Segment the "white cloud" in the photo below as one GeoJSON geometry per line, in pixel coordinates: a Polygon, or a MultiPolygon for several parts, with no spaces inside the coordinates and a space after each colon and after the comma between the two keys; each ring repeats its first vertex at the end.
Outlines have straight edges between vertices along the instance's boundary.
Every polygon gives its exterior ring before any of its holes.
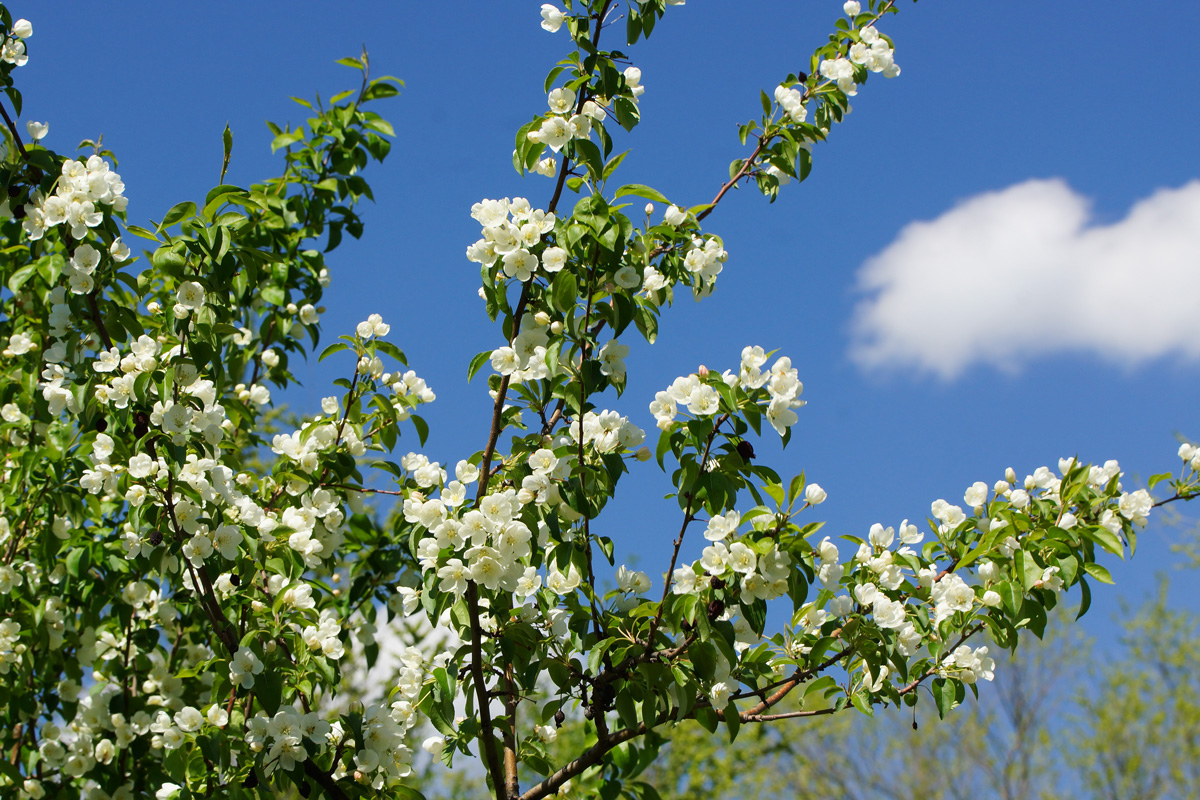
{"type": "Polygon", "coordinates": [[[950,379],[977,362],[1013,372],[1036,356],[1084,351],[1126,366],[1171,354],[1200,359],[1200,180],[1176,189],[1162,189],[1135,204],[1125,218],[1111,224],[1091,224],[1089,202],[1058,179],[1029,181],[968,199],[933,221],[910,223],[886,249],[863,264],[858,276],[859,289],[867,295],[855,312],[851,358],[867,369],[914,369],[950,379]]]}

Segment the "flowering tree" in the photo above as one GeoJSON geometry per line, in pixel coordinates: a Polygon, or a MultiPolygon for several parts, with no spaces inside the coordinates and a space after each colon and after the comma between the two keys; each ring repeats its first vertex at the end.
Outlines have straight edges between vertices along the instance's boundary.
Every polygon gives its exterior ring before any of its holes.
{"type": "MultiPolygon", "coordinates": [[[[273,391],[291,381],[290,360],[317,346],[326,254],[363,229],[354,207],[372,192],[361,172],[388,155],[391,126],[371,108],[399,91],[399,80],[370,77],[366,55],[340,62],[361,72],[360,85],[311,108],[307,126],[272,129],[286,164],[281,176],[247,187],[219,184],[200,202],[180,202],[149,229],[126,223],[125,186],[99,143],[80,161],[40,146],[45,124],[16,125],[23,104],[14,80],[33,28],[0,8],[5,37],[0,74],[9,103],[2,261],[4,486],[0,491],[0,780],[23,797],[114,797],[269,796],[289,786],[330,797],[413,797],[411,735],[446,767],[477,755],[497,800],[535,800],[587,779],[606,797],[655,795],[639,778],[676,721],[695,720],[712,732],[791,718],[917,702],[923,684],[943,714],[993,674],[989,647],[1016,647],[1021,628],[1040,635],[1061,591],[1110,579],[1096,548],[1124,556],[1155,502],[1146,491],[1124,492],[1116,461],[1093,467],[1070,460],[967,489],[963,507],[938,499],[926,524],[875,525],[848,558],[807,516],[826,494],[802,475],[787,480],[755,460],[754,436],[791,436],[803,387],[789,359],[750,345],[724,374],[702,369],[674,380],[649,403],[659,429],[656,448],[616,405],[626,384],[624,335],[652,340],[676,293],[710,294],[727,258],[721,238],[701,227],[732,188],[750,182],[769,197],[810,172],[813,146],[828,137],[869,75],[898,76],[892,42],[879,28],[895,0],[850,1],[806,73],[785,76],[739,133],[745,152],[708,204],[676,204],[644,184],[617,185],[613,138],[639,124],[640,73],[607,40],[641,41],[683,0],[578,0],[541,9],[543,29],[569,38],[573,50],[547,75],[548,109],[517,131],[513,166],[551,179],[543,208],[521,198],[479,201],[470,211],[483,230],[466,257],[481,266],[482,294],[499,340],[469,363],[470,376],[490,366],[490,435],[450,470],[414,451],[391,461],[401,435],[426,437],[418,407],[435,399],[375,313],[320,353],[346,362],[346,376],[299,429],[265,441],[273,391]],[[614,592],[597,591],[598,559],[613,562],[613,542],[591,531],[625,472],[652,458],[671,473],[681,518],[661,584],[621,565],[614,592]],[[379,654],[371,633],[396,617],[439,625],[447,635],[411,641],[382,701],[353,705],[342,679],[356,635],[368,664],[379,654]],[[382,523],[362,503],[371,492],[395,496],[403,512],[382,523]],[[545,748],[566,725],[584,744],[564,763],[545,748]],[[391,474],[394,489],[367,488],[367,467],[391,474]],[[146,240],[146,260],[136,265],[129,238],[146,240]],[[274,456],[262,470],[247,466],[267,447],[274,456]],[[805,698],[797,710],[776,709],[787,696],[805,698]]],[[[1196,495],[1200,458],[1185,444],[1182,468],[1163,503],[1196,495]]]]}

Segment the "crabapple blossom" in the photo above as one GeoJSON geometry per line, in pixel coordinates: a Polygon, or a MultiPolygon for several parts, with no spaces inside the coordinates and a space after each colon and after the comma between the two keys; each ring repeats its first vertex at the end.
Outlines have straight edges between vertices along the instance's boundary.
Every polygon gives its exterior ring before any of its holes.
{"type": "Polygon", "coordinates": [[[541,27],[545,30],[552,33],[557,32],[561,26],[565,18],[564,13],[556,7],[550,4],[543,4],[541,7],[541,16],[542,18],[541,27]]]}
{"type": "MultiPolygon", "coordinates": [[[[540,7],[545,31],[567,27],[575,54],[558,61],[516,134],[512,166],[556,178],[543,207],[522,196],[480,199],[468,211],[480,231],[465,249],[497,336],[472,359],[484,421],[477,450],[437,455],[420,407],[437,397],[393,343],[382,312],[330,335],[325,293],[342,233],[359,236],[369,163],[387,154],[390,125],[369,108],[398,89],[391,79],[371,79],[361,58],[362,86],[310,106],[307,126],[273,129],[282,175],[244,188],[223,182],[200,203],[176,204],[152,230],[128,223],[124,182],[103,149],[77,160],[44,147],[48,124],[26,121],[24,151],[10,153],[3,401],[6,482],[0,482],[0,664],[5,686],[35,686],[36,703],[7,703],[0,739],[17,772],[0,775],[0,794],[109,798],[197,796],[207,779],[251,796],[319,788],[330,797],[414,795],[413,741],[422,741],[431,772],[478,755],[495,790],[543,800],[588,771],[584,791],[612,792],[606,773],[620,742],[652,755],[657,743],[629,724],[668,720],[757,725],[794,686],[823,686],[830,711],[926,699],[929,682],[940,713],[995,670],[988,648],[1015,646],[1019,628],[1040,634],[1040,611],[1096,570],[1095,549],[1123,554],[1157,503],[1112,461],[1090,467],[1072,460],[966,489],[962,507],[936,500],[931,541],[910,521],[820,537],[814,514],[828,496],[817,482],[776,474],[758,444],[765,423],[787,444],[801,422],[804,386],[791,358],[757,344],[712,354],[721,366],[682,365],[652,395],[623,406],[630,373],[648,362],[633,337],[653,343],[683,291],[704,299],[732,263],[721,236],[708,229],[728,189],[755,185],[772,200],[782,184],[799,185],[863,77],[898,75],[892,41],[875,28],[894,5],[865,17],[856,1],[814,57],[820,77],[776,76],[762,116],[741,131],[753,148],[709,205],[672,204],[654,188],[612,177],[623,164],[613,148],[642,118],[643,72],[611,48],[609,3],[540,7]],[[621,563],[611,531],[647,529],[617,501],[657,463],[671,480],[670,560],[644,572],[621,563]],[[280,427],[278,397],[306,358],[340,371],[315,408],[280,427]],[[545,746],[587,742],[545,781],[528,769],[545,746]],[[121,235],[138,237],[148,256],[137,264],[121,235]],[[658,429],[647,441],[646,406],[658,429]]],[[[0,70],[13,86],[33,26],[19,19],[3,42],[0,70]]],[[[673,1],[631,5],[625,37],[646,39],[673,1]]],[[[1176,499],[1196,494],[1200,451],[1184,445],[1176,499]]]]}

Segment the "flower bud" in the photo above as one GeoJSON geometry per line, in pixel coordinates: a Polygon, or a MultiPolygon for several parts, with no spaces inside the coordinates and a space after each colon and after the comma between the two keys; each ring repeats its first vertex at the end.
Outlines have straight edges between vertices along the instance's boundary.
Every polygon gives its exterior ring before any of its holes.
{"type": "Polygon", "coordinates": [[[635,456],[638,461],[644,462],[649,460],[652,454],[648,446],[643,446],[636,451],[635,456]]]}
{"type": "Polygon", "coordinates": [[[645,207],[645,213],[648,217],[654,213],[654,207],[653,203],[647,203],[645,207]]]}
{"type": "Polygon", "coordinates": [[[551,333],[557,335],[562,333],[564,327],[562,321],[557,321],[552,322],[550,326],[551,333]]]}

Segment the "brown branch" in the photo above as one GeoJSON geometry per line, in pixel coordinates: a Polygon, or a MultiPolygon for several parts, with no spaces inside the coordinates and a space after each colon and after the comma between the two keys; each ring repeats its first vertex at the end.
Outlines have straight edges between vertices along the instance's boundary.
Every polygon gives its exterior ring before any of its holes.
{"type": "Polygon", "coordinates": [[[484,677],[482,659],[482,636],[477,583],[470,581],[466,595],[470,619],[472,660],[470,666],[479,709],[481,727],[480,740],[489,775],[492,779],[496,800],[509,800],[506,791],[506,774],[502,767],[496,751],[488,692],[484,677]]]}
{"type": "MultiPolygon", "coordinates": [[[[664,578],[664,588],[657,612],[651,623],[647,640],[647,650],[653,647],[655,634],[661,621],[665,604],[668,597],[673,580],[673,571],[677,562],[683,539],[687,528],[694,519],[693,513],[694,493],[688,496],[684,519],[678,534],[675,540],[672,554],[668,568],[664,578]]],[[[719,418],[708,435],[702,456],[699,462],[701,471],[705,469],[711,446],[722,424],[729,419],[730,414],[726,413],[719,418]]]]}
{"type": "MultiPolygon", "coordinates": [[[[707,217],[728,191],[732,188],[743,178],[750,174],[756,159],[778,134],[760,138],[758,144],[735,175],[724,183],[714,198],[705,209],[696,215],[697,223],[707,217]]],[[[870,22],[863,27],[874,27],[876,22],[895,4],[895,0],[889,0],[877,11],[877,19],[870,22]]],[[[807,87],[804,92],[805,98],[813,96],[807,87]]],[[[826,81],[824,85],[831,82],[826,81]]]]}
{"type": "Polygon", "coordinates": [[[87,299],[92,320],[96,326],[106,349],[111,349],[113,345],[106,328],[100,316],[97,300],[97,294],[99,290],[98,288],[87,294],[87,299]]]}
{"type": "Polygon", "coordinates": [[[504,768],[506,781],[505,790],[508,798],[516,798],[519,794],[519,783],[518,779],[516,746],[518,737],[517,724],[517,708],[519,700],[516,690],[516,685],[513,673],[513,666],[510,662],[505,665],[504,676],[504,702],[507,719],[507,725],[504,731],[504,768]]]}
{"type": "Polygon", "coordinates": [[[29,156],[21,140],[15,125],[4,106],[0,103],[0,113],[3,117],[4,121],[9,129],[14,140],[21,155],[24,160],[28,161],[29,156]]]}
{"type": "Polygon", "coordinates": [[[319,484],[326,487],[362,493],[367,493],[388,495],[395,496],[403,496],[405,492],[399,491],[375,489],[363,487],[357,487],[331,483],[319,484]]]}
{"type": "Polygon", "coordinates": [[[732,188],[744,177],[748,174],[758,156],[774,137],[759,138],[758,144],[735,175],[725,182],[707,208],[696,215],[697,222],[701,221],[708,216],[728,191],[732,188]]]}
{"type": "Polygon", "coordinates": [[[1187,494],[1178,493],[1171,497],[1153,503],[1152,508],[1156,508],[1179,500],[1189,501],[1196,498],[1198,496],[1194,491],[1193,493],[1187,494]]]}
{"type": "MultiPolygon", "coordinates": [[[[193,589],[197,596],[200,605],[209,619],[217,636],[226,647],[231,658],[237,651],[238,645],[231,628],[215,597],[213,586],[203,565],[197,570],[185,556],[183,560],[192,578],[193,589]],[[202,581],[197,582],[197,571],[202,577],[202,581]]],[[[173,494],[174,486],[174,476],[168,471],[168,484],[165,496],[169,519],[177,541],[182,541],[181,527],[176,516],[173,494]]]]}
{"type": "Polygon", "coordinates": [[[583,753],[522,795],[517,800],[536,800],[554,794],[568,780],[600,762],[607,753],[621,744],[644,734],[650,729],[643,723],[635,728],[621,730],[598,742],[583,753]]]}
{"type": "Polygon", "coordinates": [[[832,707],[814,710],[787,712],[768,715],[757,715],[741,716],[741,723],[756,722],[769,722],[787,719],[808,717],[836,713],[839,709],[832,707]]]}
{"type": "Polygon", "coordinates": [[[548,420],[545,420],[542,430],[542,435],[545,436],[552,432],[556,424],[562,417],[565,404],[565,400],[560,398],[548,420]]]}
{"type": "Polygon", "coordinates": [[[333,800],[349,800],[348,796],[337,784],[330,775],[321,770],[311,759],[306,759],[304,770],[306,775],[324,791],[327,797],[333,800]]]}

